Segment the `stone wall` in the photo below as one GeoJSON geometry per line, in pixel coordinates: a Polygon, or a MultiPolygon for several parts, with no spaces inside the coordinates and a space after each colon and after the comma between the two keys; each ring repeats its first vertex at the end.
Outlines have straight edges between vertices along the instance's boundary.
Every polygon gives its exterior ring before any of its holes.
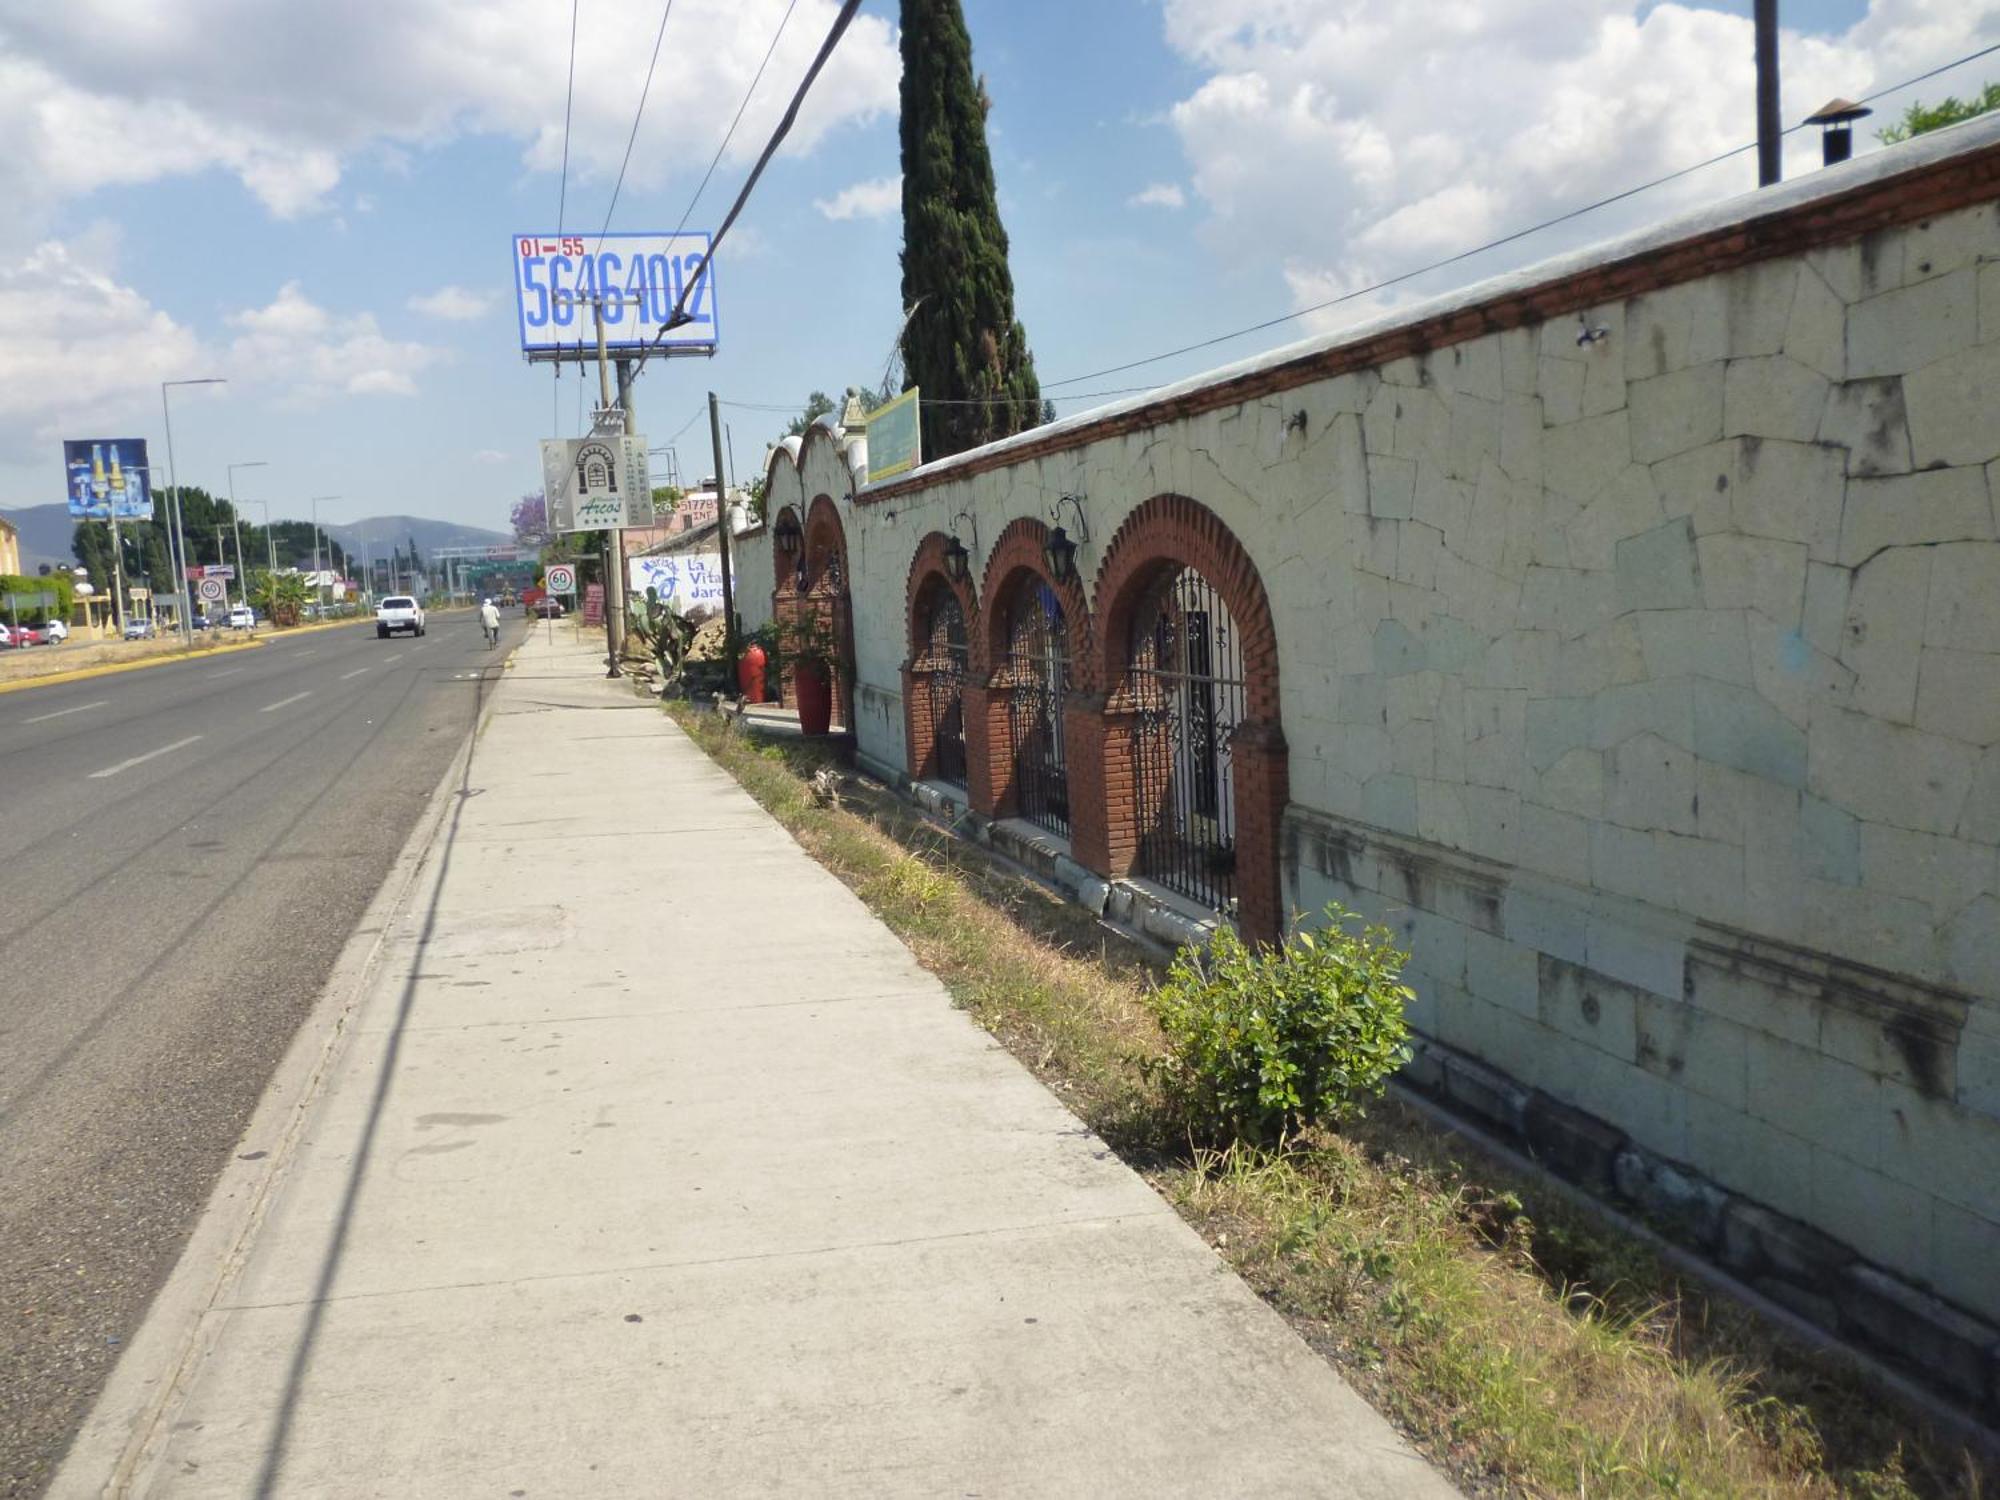
{"type": "MultiPolygon", "coordinates": [[[[911,560],[932,532],[960,537],[980,579],[996,539],[1020,517],[1085,529],[1076,571],[1094,580],[1124,520],[1157,496],[1189,497],[1241,544],[1269,596],[1288,800],[1272,853],[1288,907],[1310,914],[1332,899],[1393,924],[1411,947],[1415,1025],[1435,1049],[1415,1078],[1560,1156],[1598,1187],[1641,1201],[1663,1172],[1715,1196],[1698,1243],[1720,1254],[1726,1208],[1794,1226],[1827,1256],[1784,1255],[1739,1229],[1743,1268],[1808,1310],[1862,1306],[1870,1263],[1980,1352],[2000,1309],[2000,565],[2000,122],[1989,118],[1682,222],[854,492],[831,432],[773,456],[772,488],[841,496],[850,559],[857,742],[867,763],[891,775],[907,768],[901,692],[911,560]]],[[[2000,1404],[2000,1355],[1984,1350],[1954,1366],[1982,1372],[1961,1394],[2000,1404]]]]}

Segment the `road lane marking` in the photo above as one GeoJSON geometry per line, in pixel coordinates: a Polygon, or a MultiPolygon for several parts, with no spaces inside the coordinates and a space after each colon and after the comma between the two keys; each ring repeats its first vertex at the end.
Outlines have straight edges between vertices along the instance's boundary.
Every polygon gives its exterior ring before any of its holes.
{"type": "Polygon", "coordinates": [[[89,779],[102,779],[117,775],[124,771],[202,740],[202,735],[196,734],[90,774],[89,779]]]}
{"type": "Polygon", "coordinates": [[[210,674],[210,680],[231,675],[242,672],[247,669],[240,667],[235,667],[210,674]]]}
{"type": "Polygon", "coordinates": [[[306,649],[295,651],[290,654],[296,659],[316,654],[318,648],[306,648],[306,649]]]}
{"type": "Polygon", "coordinates": [[[90,703],[31,717],[20,721],[24,725],[37,723],[52,719],[107,706],[109,700],[101,700],[96,702],[90,703]]]}
{"type": "Polygon", "coordinates": [[[269,713],[288,706],[311,696],[311,690],[306,690],[290,696],[267,706],[259,711],[263,713],[269,713]]]}
{"type": "Polygon", "coordinates": [[[340,681],[345,681],[371,670],[367,667],[362,667],[341,675],[340,681]]]}
{"type": "Polygon", "coordinates": [[[401,659],[403,653],[400,652],[383,659],[383,664],[388,665],[392,664],[401,659]]]}

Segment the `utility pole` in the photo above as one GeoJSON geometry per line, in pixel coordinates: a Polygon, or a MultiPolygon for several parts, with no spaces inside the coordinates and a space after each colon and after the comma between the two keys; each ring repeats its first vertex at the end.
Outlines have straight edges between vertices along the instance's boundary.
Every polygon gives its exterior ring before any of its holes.
{"type": "Polygon", "coordinates": [[[1760,187],[1776,184],[1782,176],[1782,133],[1780,120],[1778,0],[1755,0],[1754,15],[1756,90],[1757,148],[1760,187]]]}
{"type": "Polygon", "coordinates": [[[184,644],[191,644],[192,635],[187,584],[187,552],[182,520],[182,506],[177,477],[168,393],[171,386],[226,384],[226,380],[219,377],[165,381],[161,383],[163,411],[168,449],[173,524],[170,538],[178,554],[173,563],[176,569],[175,590],[176,614],[184,644]]]}
{"type": "Polygon", "coordinates": [[[712,390],[709,394],[709,409],[718,493],[718,529],[725,615],[725,644],[726,684],[736,683],[739,646],[733,596],[731,524],[725,484],[724,449],[717,395],[712,390]]]}
{"type": "MultiPolygon", "coordinates": [[[[615,527],[610,529],[602,554],[603,590],[607,652],[607,678],[620,678],[618,626],[617,613],[613,606],[616,577],[613,569],[622,569],[622,530],[615,527]]],[[[600,409],[611,410],[613,403],[603,310],[603,298],[601,292],[593,297],[598,370],[600,381],[600,409]]],[[[628,378],[621,367],[621,388],[628,378]]]]}

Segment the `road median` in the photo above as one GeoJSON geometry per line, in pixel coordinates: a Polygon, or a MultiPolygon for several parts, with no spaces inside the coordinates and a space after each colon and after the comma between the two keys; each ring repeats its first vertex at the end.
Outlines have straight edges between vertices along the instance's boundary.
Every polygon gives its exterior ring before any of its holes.
{"type": "Polygon", "coordinates": [[[197,645],[191,648],[178,648],[165,643],[111,643],[75,648],[78,652],[116,651],[121,644],[160,644],[161,649],[135,657],[103,656],[75,667],[59,665],[52,653],[66,648],[39,648],[52,655],[22,659],[14,656],[0,663],[0,695],[31,688],[56,685],[261,647],[267,642],[263,637],[244,640],[197,645]],[[46,663],[49,670],[36,670],[46,663]],[[18,667],[26,669],[17,673],[11,669],[18,667]]]}

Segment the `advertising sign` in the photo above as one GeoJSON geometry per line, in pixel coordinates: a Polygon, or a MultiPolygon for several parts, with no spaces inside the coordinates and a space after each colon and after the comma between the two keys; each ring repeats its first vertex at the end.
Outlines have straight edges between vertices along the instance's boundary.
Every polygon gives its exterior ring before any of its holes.
{"type": "Polygon", "coordinates": [[[719,341],[714,275],[709,263],[710,235],[690,230],[677,235],[657,232],[612,233],[600,236],[515,234],[512,244],[521,350],[531,358],[596,357],[596,337],[592,300],[603,295],[607,348],[615,355],[654,346],[659,353],[712,353],[719,341]],[[660,336],[660,331],[685,291],[689,322],[660,336]]]}
{"type": "Polygon", "coordinates": [[[115,513],[119,520],[150,520],[154,512],[146,439],[114,439],[68,440],[63,443],[69,515],[73,518],[107,520],[115,513]]]}
{"type": "Polygon", "coordinates": [[[556,533],[605,529],[651,528],[656,522],[644,436],[594,434],[586,439],[548,439],[541,443],[549,526],[556,533]]]}
{"type": "Polygon", "coordinates": [[[604,616],[604,592],[603,585],[599,583],[592,583],[586,586],[583,610],[584,622],[589,625],[603,624],[604,616]]]}
{"type": "Polygon", "coordinates": [[[914,387],[870,414],[866,430],[868,449],[868,480],[872,482],[910,471],[921,464],[921,449],[918,388],[914,387]]]}
{"type": "Polygon", "coordinates": [[[724,606],[720,553],[682,553],[628,558],[629,599],[635,604],[648,598],[650,590],[657,588],[660,601],[678,613],[687,614],[702,607],[719,616],[724,606]]]}

